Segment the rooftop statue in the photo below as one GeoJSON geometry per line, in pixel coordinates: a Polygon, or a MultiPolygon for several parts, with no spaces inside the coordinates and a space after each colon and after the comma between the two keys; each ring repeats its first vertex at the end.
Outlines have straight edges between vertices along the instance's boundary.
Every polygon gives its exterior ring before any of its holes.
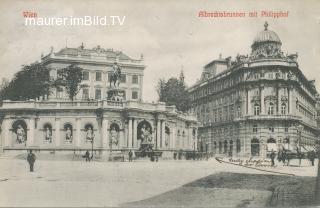
{"type": "Polygon", "coordinates": [[[113,68],[113,72],[111,76],[110,83],[110,89],[111,87],[112,82],[113,82],[113,86],[115,87],[119,87],[120,83],[121,75],[121,67],[116,63],[118,62],[114,62],[113,68]]]}

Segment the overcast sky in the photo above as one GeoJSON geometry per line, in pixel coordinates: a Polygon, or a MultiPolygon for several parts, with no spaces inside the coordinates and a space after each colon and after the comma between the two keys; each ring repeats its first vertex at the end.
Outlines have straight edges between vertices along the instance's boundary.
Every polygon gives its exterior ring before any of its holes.
{"type": "Polygon", "coordinates": [[[185,73],[186,81],[190,87],[200,76],[203,66],[212,60],[218,58],[220,52],[223,57],[230,56],[234,57],[238,54],[249,54],[251,50],[250,46],[256,34],[262,30],[265,21],[269,21],[269,29],[275,31],[283,42],[282,48],[285,53],[299,53],[298,61],[300,68],[308,79],[316,79],[317,90],[320,90],[320,75],[319,71],[320,61],[320,3],[315,0],[303,1],[222,1],[218,0],[204,1],[146,1],[65,1],[61,0],[39,1],[18,1],[6,0],[0,2],[0,19],[1,23],[0,32],[0,59],[1,71],[0,78],[5,77],[10,78],[20,69],[22,64],[29,64],[40,59],[41,53],[48,54],[52,45],[55,51],[65,47],[67,39],[68,47],[79,47],[82,41],[87,48],[92,48],[98,45],[105,48],[113,48],[121,51],[133,58],[139,58],[141,53],[144,55],[146,66],[144,81],[144,100],[151,101],[157,99],[155,84],[159,78],[164,77],[178,76],[182,67],[185,73]],[[126,16],[124,25],[111,27],[101,26],[25,26],[22,11],[30,11],[37,12],[38,17],[66,17],[70,16],[79,17],[86,15],[91,16],[108,16],[113,15],[126,16]],[[198,18],[198,12],[203,10],[208,11],[234,11],[245,12],[266,10],[271,11],[289,11],[289,18],[224,18],[198,18]]]}

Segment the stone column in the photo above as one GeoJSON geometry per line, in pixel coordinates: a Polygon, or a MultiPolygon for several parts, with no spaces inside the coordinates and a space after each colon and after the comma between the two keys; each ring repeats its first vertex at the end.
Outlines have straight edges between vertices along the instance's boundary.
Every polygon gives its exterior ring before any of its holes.
{"type": "Polygon", "coordinates": [[[161,122],[162,127],[161,125],[161,137],[162,141],[161,139],[162,143],[162,148],[165,148],[166,147],[165,142],[165,136],[166,138],[165,129],[165,122],[163,119],[161,122]]]}
{"type": "Polygon", "coordinates": [[[28,124],[29,130],[27,132],[27,146],[29,147],[34,146],[34,134],[35,130],[34,132],[35,128],[34,130],[35,126],[35,118],[30,118],[29,121],[29,126],[28,124]]]}
{"type": "Polygon", "coordinates": [[[277,100],[278,114],[281,114],[281,98],[280,91],[280,87],[278,87],[277,91],[278,89],[277,94],[277,100]]]}
{"type": "Polygon", "coordinates": [[[75,137],[76,141],[76,145],[77,147],[81,147],[81,118],[76,118],[76,139],[75,137]]]}
{"type": "Polygon", "coordinates": [[[137,133],[137,119],[133,119],[133,145],[131,145],[135,148],[139,147],[138,146],[137,133]]]}
{"type": "Polygon", "coordinates": [[[161,146],[161,124],[160,126],[161,122],[159,119],[157,122],[157,148],[158,150],[161,146]]]}
{"type": "Polygon", "coordinates": [[[289,114],[293,114],[293,105],[294,103],[292,101],[293,90],[290,86],[288,89],[288,102],[289,114]]]}
{"type": "Polygon", "coordinates": [[[109,143],[108,139],[109,135],[108,126],[108,122],[107,118],[103,118],[102,123],[101,139],[101,144],[102,148],[107,148],[109,147],[109,143]]]}
{"type": "Polygon", "coordinates": [[[194,141],[195,139],[195,149],[197,152],[198,146],[198,130],[196,130],[195,136],[194,141]]]}
{"type": "Polygon", "coordinates": [[[249,91],[250,90],[246,89],[246,109],[245,114],[248,115],[249,113],[249,91]]]}
{"type": "Polygon", "coordinates": [[[262,85],[260,93],[261,108],[261,114],[264,115],[265,113],[265,109],[264,96],[265,98],[264,93],[264,88],[262,85]]]}
{"type": "Polygon", "coordinates": [[[247,103],[247,115],[252,115],[253,113],[253,107],[251,105],[252,94],[251,90],[248,90],[247,97],[248,98],[247,103]]]}
{"type": "Polygon", "coordinates": [[[10,129],[9,124],[10,120],[8,119],[4,119],[3,122],[3,130],[2,128],[3,134],[2,133],[3,137],[3,142],[5,143],[3,143],[5,147],[7,147],[11,146],[12,142],[11,144],[11,140],[15,139],[14,138],[10,138],[10,131],[9,127],[10,129]]]}
{"type": "Polygon", "coordinates": [[[128,133],[128,141],[127,145],[128,143],[128,148],[132,148],[132,133],[133,135],[132,128],[132,118],[129,118],[128,133]]]}
{"type": "Polygon", "coordinates": [[[55,121],[55,139],[54,137],[55,142],[55,146],[58,147],[60,146],[60,118],[56,118],[55,121]]]}
{"type": "Polygon", "coordinates": [[[176,132],[175,128],[172,128],[171,133],[172,136],[171,137],[172,143],[171,141],[172,146],[171,144],[171,149],[175,149],[176,143],[176,132]]]}
{"type": "MultiPolygon", "coordinates": [[[[192,127],[189,127],[188,132],[188,140],[187,147],[188,149],[192,149],[192,143],[193,139],[192,136],[193,138],[192,131],[192,127]]],[[[211,145],[211,132],[210,130],[209,141],[210,147],[211,145]]]]}

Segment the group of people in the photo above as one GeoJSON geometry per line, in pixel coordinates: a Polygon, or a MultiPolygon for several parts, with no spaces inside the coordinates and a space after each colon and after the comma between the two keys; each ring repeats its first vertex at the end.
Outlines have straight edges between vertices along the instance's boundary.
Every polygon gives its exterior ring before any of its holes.
{"type": "MultiPolygon", "coordinates": [[[[293,153],[292,153],[288,150],[282,149],[284,150],[279,150],[278,153],[277,158],[279,162],[283,162],[283,165],[289,165],[290,161],[293,157],[293,153]]],[[[312,150],[307,153],[307,157],[310,161],[312,166],[314,166],[314,162],[316,158],[316,154],[314,150],[312,150]]],[[[271,165],[274,166],[275,164],[274,160],[276,156],[276,155],[274,151],[272,149],[271,155],[270,153],[271,165]]],[[[297,152],[297,156],[300,161],[304,158],[304,154],[298,151],[297,152]]]]}

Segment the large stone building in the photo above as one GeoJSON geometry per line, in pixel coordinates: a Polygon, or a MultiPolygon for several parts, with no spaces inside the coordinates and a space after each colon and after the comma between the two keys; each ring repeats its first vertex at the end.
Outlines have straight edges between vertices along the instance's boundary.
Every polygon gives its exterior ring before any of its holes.
{"type": "Polygon", "coordinates": [[[57,78],[59,70],[73,64],[83,68],[83,82],[86,87],[82,89],[73,102],[69,100],[65,90],[52,89],[52,93],[37,100],[19,101],[4,100],[0,108],[1,118],[1,146],[4,152],[31,149],[52,152],[69,152],[76,153],[93,148],[98,155],[110,155],[102,153],[127,151],[131,149],[136,152],[141,151],[144,144],[152,145],[153,149],[162,152],[164,156],[171,157],[175,151],[190,151],[197,148],[197,121],[194,115],[178,112],[174,106],[167,106],[163,103],[148,103],[142,102],[143,72],[146,67],[143,63],[143,58],[136,60],[129,57],[121,52],[98,47],[91,49],[85,49],[83,45],[78,48],[65,48],[54,54],[52,48],[50,54],[42,57],[41,61],[50,71],[51,79],[57,78]],[[109,80],[115,65],[121,68],[122,73],[120,87],[110,87],[109,80]],[[107,98],[108,92],[123,92],[120,100],[107,98]]]}
{"type": "Polygon", "coordinates": [[[255,156],[266,157],[272,150],[287,149],[293,152],[297,150],[306,151],[313,149],[318,133],[316,119],[316,98],[317,92],[315,87],[314,80],[308,80],[303,74],[299,67],[297,60],[298,54],[284,55],[281,48],[282,42],[276,33],[268,29],[268,25],[266,22],[264,30],[258,33],[251,46],[252,50],[250,55],[238,55],[234,61],[229,57],[225,59],[220,58],[211,62],[205,66],[200,80],[189,89],[192,102],[192,109],[201,123],[199,130],[199,137],[201,141],[200,150],[222,155],[245,156],[255,156]]]}

